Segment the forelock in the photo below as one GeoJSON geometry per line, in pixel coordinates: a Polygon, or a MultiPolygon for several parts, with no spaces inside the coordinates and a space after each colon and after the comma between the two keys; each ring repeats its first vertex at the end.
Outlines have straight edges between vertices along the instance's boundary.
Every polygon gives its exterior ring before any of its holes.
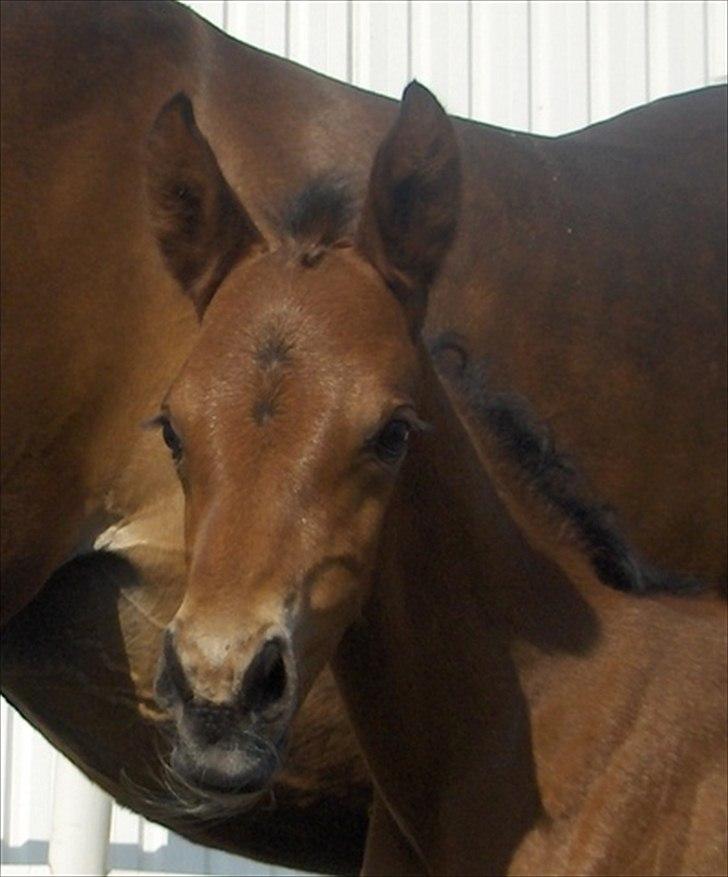
{"type": "Polygon", "coordinates": [[[313,179],[286,204],[277,223],[283,238],[294,245],[296,251],[303,264],[312,265],[318,261],[326,250],[350,241],[353,235],[353,222],[357,212],[356,200],[346,179],[336,174],[324,174],[313,179]]]}

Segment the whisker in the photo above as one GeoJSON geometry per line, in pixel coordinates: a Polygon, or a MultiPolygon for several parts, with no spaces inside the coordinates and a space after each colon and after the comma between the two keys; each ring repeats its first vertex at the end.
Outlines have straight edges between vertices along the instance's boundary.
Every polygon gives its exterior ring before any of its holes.
{"type": "Polygon", "coordinates": [[[161,786],[166,794],[150,800],[149,794],[145,796],[145,802],[162,813],[171,814],[180,820],[201,821],[211,824],[223,822],[251,809],[267,794],[265,790],[258,793],[245,793],[239,794],[222,792],[218,793],[197,786],[180,775],[171,762],[171,752],[159,751],[159,762],[161,769],[161,774],[158,779],[161,786]]]}
{"type": "Polygon", "coordinates": [[[281,755],[279,749],[269,740],[257,734],[253,731],[249,729],[243,732],[243,737],[251,741],[263,750],[263,752],[272,756],[275,766],[275,773],[281,766],[281,755]]]}

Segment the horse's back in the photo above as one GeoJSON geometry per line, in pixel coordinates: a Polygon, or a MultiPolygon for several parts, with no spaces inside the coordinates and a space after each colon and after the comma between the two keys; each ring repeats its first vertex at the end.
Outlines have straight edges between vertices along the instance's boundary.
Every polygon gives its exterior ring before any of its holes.
{"type": "Polygon", "coordinates": [[[693,155],[712,154],[716,160],[722,160],[721,143],[725,143],[728,108],[725,85],[716,85],[666,97],[625,112],[613,118],[568,135],[563,139],[622,147],[631,147],[638,150],[665,154],[683,151],[693,155]]]}

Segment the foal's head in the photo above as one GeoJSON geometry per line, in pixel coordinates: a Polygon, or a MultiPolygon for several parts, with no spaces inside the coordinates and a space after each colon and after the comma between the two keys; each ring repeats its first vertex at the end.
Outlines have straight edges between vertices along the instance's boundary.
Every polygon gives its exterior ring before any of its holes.
{"type": "Polygon", "coordinates": [[[203,317],[198,343],[163,401],[158,421],[185,490],[188,581],[184,601],[167,631],[157,693],[175,718],[178,735],[173,764],[188,782],[217,789],[254,790],[266,784],[275,766],[294,712],[365,600],[382,520],[403,459],[415,434],[425,426],[419,413],[423,374],[417,338],[425,313],[427,290],[453,238],[458,210],[460,177],[456,142],[449,120],[427,90],[415,84],[406,89],[398,119],[376,155],[364,208],[351,229],[352,212],[341,187],[318,182],[290,208],[277,242],[266,240],[226,182],[211,149],[196,126],[189,100],[180,94],[162,109],[149,140],[149,191],[155,230],[165,261],[203,317]]]}

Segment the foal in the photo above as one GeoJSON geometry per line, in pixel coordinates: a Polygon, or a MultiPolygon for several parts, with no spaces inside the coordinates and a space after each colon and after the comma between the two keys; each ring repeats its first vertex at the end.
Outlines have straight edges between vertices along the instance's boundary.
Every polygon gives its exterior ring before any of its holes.
{"type": "Polygon", "coordinates": [[[460,198],[459,151],[448,119],[427,91],[414,83],[405,91],[398,119],[377,153],[359,222],[339,185],[319,181],[287,210],[275,244],[255,224],[227,184],[184,95],[165,106],[150,137],[149,189],[160,252],[203,318],[198,343],[167,394],[157,420],[185,488],[188,583],[184,600],[168,630],[157,685],[159,698],[174,717],[179,736],[172,764],[187,782],[218,790],[251,791],[265,787],[279,762],[292,717],[326,662],[331,661],[374,780],[376,790],[364,873],[498,874],[503,873],[713,873],[724,867],[723,630],[714,602],[665,596],[639,599],[605,588],[603,570],[621,566],[621,589],[645,582],[635,559],[604,557],[623,543],[607,539],[590,555],[589,544],[551,540],[537,498],[501,445],[482,435],[442,388],[420,336],[429,289],[455,234],[460,198]]]}

